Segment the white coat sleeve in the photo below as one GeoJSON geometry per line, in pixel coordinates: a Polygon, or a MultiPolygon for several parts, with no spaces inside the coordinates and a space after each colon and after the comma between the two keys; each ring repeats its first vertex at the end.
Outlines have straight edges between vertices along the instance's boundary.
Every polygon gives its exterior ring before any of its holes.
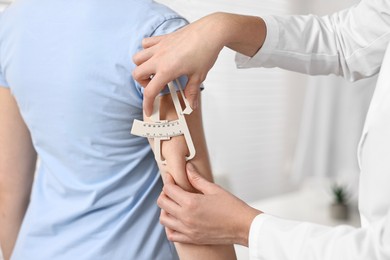
{"type": "Polygon", "coordinates": [[[267,35],[264,45],[256,55],[252,58],[239,54],[235,57],[238,68],[261,67],[277,67],[298,72],[314,75],[334,74],[343,76],[351,81],[378,74],[387,45],[390,39],[390,0],[363,0],[357,5],[328,16],[320,17],[313,15],[273,16],[263,16],[267,26],[267,35]]]}
{"type": "Polygon", "coordinates": [[[387,216],[365,228],[356,228],[348,226],[330,227],[309,223],[286,220],[265,214],[262,214],[256,217],[251,226],[249,240],[250,259],[253,260],[357,260],[390,260],[390,211],[387,216]]]}

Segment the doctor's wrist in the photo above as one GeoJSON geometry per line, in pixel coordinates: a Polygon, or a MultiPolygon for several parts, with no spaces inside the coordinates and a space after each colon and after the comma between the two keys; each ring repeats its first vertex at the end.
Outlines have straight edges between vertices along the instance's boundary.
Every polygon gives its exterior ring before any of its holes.
{"type": "Polygon", "coordinates": [[[219,17],[218,16],[219,22],[217,27],[223,36],[222,41],[223,45],[235,51],[251,57],[255,55],[259,50],[262,46],[265,40],[266,36],[267,28],[264,20],[260,17],[225,13],[218,13],[219,17]]]}
{"type": "Polygon", "coordinates": [[[239,244],[243,246],[248,247],[249,242],[249,238],[250,228],[255,217],[264,212],[261,211],[256,209],[249,206],[248,207],[245,212],[241,215],[242,219],[238,222],[242,225],[240,225],[237,239],[236,244],[239,244]]]}

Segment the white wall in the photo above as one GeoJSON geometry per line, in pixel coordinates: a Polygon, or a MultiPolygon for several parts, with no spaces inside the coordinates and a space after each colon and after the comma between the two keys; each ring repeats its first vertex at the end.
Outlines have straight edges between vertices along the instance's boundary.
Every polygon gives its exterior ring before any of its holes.
{"type": "MultiPolygon", "coordinates": [[[[357,148],[372,94],[375,87],[376,77],[359,81],[354,83],[349,82],[340,77],[333,76],[307,77],[307,90],[302,117],[302,123],[295,156],[293,174],[296,179],[301,180],[306,176],[326,177],[333,181],[348,185],[353,196],[357,196],[359,172],[357,161],[357,148]]],[[[314,13],[320,15],[325,15],[358,3],[358,0],[310,0],[303,4],[302,13],[314,13]]]]}

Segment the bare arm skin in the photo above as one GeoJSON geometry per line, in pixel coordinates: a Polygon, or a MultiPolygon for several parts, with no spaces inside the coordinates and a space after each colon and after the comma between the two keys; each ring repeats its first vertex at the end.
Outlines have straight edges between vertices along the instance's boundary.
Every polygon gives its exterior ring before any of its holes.
{"type": "Polygon", "coordinates": [[[10,258],[19,230],[29,202],[36,161],[36,153],[33,147],[30,134],[20,114],[15,100],[8,89],[0,87],[0,183],[0,242],[4,256],[6,260],[10,258]]]}
{"type": "Polygon", "coordinates": [[[259,17],[222,13],[214,13],[203,18],[171,34],[144,39],[143,44],[144,49],[138,53],[133,57],[134,63],[138,66],[133,73],[134,78],[143,86],[146,87],[144,94],[144,107],[146,115],[151,115],[154,99],[167,83],[183,75],[187,75],[189,80],[185,91],[185,95],[194,110],[198,106],[199,92],[199,84],[204,81],[209,71],[213,66],[221,50],[225,46],[248,56],[253,56],[260,49],[264,42],[266,34],[266,26],[263,20],[259,17]],[[156,75],[150,80],[151,74],[156,75]]]}
{"type": "MultiPolygon", "coordinates": [[[[172,138],[170,141],[164,141],[162,145],[162,155],[167,161],[167,165],[159,165],[162,175],[164,183],[166,182],[168,172],[173,178],[175,183],[185,190],[194,192],[195,191],[188,180],[185,168],[186,162],[185,157],[188,152],[184,137],[182,136],[172,138]]],[[[203,176],[210,181],[212,181],[211,171],[206,144],[205,142],[200,109],[195,111],[190,115],[185,117],[196,149],[196,154],[195,158],[191,160],[193,164],[202,169],[203,176]]],[[[181,259],[188,260],[210,259],[217,260],[219,259],[224,260],[236,259],[234,249],[232,245],[196,245],[181,243],[176,243],[175,246],[181,259]]],[[[161,98],[160,108],[161,119],[173,120],[177,118],[173,103],[169,94],[159,98],[161,98]]]]}

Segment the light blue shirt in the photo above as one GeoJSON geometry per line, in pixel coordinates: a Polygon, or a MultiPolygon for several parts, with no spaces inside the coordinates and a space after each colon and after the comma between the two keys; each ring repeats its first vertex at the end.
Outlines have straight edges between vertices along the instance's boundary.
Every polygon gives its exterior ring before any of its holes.
{"type": "Polygon", "coordinates": [[[130,74],[135,67],[131,58],[141,47],[141,40],[148,36],[168,33],[186,24],[185,20],[166,7],[148,0],[117,0],[113,1],[91,0],[17,0],[0,17],[0,86],[9,87],[15,97],[23,118],[31,132],[33,143],[41,162],[34,184],[31,200],[12,256],[12,260],[82,260],[86,259],[129,260],[160,260],[178,259],[173,245],[167,240],[163,227],[159,223],[159,210],[155,202],[161,191],[162,182],[147,139],[130,135],[133,120],[142,118],[142,91],[130,74]]]}

